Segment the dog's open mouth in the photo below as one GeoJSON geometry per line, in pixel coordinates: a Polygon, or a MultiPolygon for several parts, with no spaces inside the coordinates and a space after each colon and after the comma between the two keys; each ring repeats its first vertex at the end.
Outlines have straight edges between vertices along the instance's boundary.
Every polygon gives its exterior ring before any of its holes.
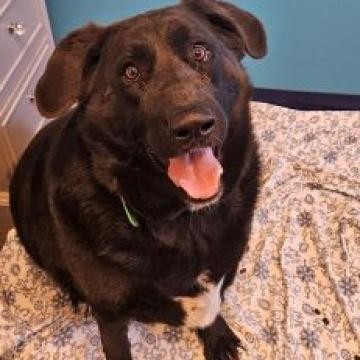
{"type": "Polygon", "coordinates": [[[167,173],[169,177],[175,185],[183,190],[187,194],[190,199],[198,201],[210,200],[216,197],[221,188],[221,176],[223,172],[223,169],[214,152],[211,147],[206,147],[204,148],[195,148],[179,156],[175,157],[169,159],[169,164],[167,173]]]}

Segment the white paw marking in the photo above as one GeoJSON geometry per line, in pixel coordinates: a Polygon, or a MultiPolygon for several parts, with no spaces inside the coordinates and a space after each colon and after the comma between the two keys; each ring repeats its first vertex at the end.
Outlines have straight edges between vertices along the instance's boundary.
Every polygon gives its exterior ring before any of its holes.
{"type": "Polygon", "coordinates": [[[205,328],[213,323],[220,311],[221,301],[220,292],[224,278],[223,278],[216,284],[211,282],[206,274],[203,273],[199,275],[197,282],[205,289],[202,293],[195,297],[177,297],[176,299],[181,305],[186,314],[184,325],[191,328],[205,328]]]}

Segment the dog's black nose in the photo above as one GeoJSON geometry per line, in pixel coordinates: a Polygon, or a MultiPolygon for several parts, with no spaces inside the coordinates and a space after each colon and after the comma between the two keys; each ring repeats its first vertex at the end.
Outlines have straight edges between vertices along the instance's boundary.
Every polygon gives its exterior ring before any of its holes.
{"type": "Polygon", "coordinates": [[[215,126],[215,119],[213,118],[198,116],[185,119],[179,124],[174,125],[172,129],[173,134],[175,139],[180,142],[184,142],[193,139],[198,139],[209,136],[213,130],[215,126]]]}

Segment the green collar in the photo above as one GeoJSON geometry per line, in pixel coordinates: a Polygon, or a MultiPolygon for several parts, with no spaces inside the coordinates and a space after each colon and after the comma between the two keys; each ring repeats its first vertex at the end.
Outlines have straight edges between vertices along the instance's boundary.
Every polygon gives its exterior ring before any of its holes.
{"type": "Polygon", "coordinates": [[[132,214],[127,206],[125,201],[123,197],[121,195],[121,199],[124,210],[128,220],[131,225],[136,228],[139,227],[139,223],[136,217],[132,214]]]}

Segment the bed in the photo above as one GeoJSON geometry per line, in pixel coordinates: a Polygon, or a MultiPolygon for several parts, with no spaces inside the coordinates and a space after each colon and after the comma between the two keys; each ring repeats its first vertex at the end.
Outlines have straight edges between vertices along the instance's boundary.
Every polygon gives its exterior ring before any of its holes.
{"type": "MultiPolygon", "coordinates": [[[[222,309],[223,315],[242,340],[246,350],[241,351],[241,359],[345,359],[360,359],[360,111],[302,111],[254,101],[251,105],[256,136],[259,142],[262,167],[261,191],[254,218],[249,246],[240,264],[235,282],[227,292],[222,309]]],[[[78,313],[74,312],[66,296],[31,261],[18,241],[15,230],[11,230],[0,256],[0,359],[104,359],[96,324],[86,308],[81,307],[78,313]]],[[[153,326],[132,322],[129,332],[134,359],[203,359],[201,347],[194,333],[186,329],[157,325],[153,326]]]]}

